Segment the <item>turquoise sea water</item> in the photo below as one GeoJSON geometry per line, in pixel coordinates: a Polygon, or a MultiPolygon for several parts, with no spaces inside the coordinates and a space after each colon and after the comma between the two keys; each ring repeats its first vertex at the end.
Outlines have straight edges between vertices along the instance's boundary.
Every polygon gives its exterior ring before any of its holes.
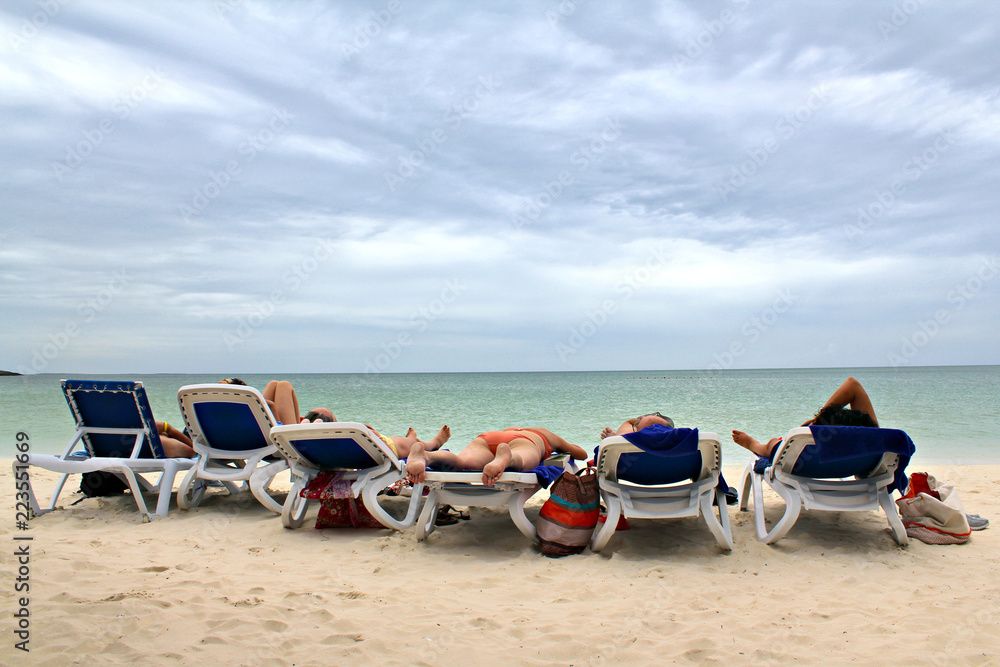
{"type": "MultiPolygon", "coordinates": [[[[626,418],[657,410],[672,417],[679,426],[690,426],[719,433],[724,443],[724,466],[741,466],[750,455],[730,441],[729,432],[735,427],[763,440],[783,433],[810,417],[849,374],[858,378],[870,393],[881,425],[906,430],[918,447],[914,464],[967,464],[1000,463],[997,435],[1000,431],[1000,366],[885,369],[816,369],[721,371],[639,371],[605,372],[391,374],[295,374],[278,377],[294,383],[303,413],[313,407],[330,407],[340,420],[366,422],[387,435],[401,435],[412,425],[422,437],[431,437],[443,423],[452,427],[451,449],[460,449],[481,431],[511,426],[544,426],[591,451],[598,443],[603,426],[616,427],[626,418]]],[[[73,420],[59,388],[60,374],[0,378],[0,457],[13,457],[16,432],[27,431],[35,453],[60,453],[74,432],[73,420]]],[[[143,381],[157,420],[181,423],[175,393],[184,384],[218,381],[217,375],[160,374],[144,376],[88,376],[78,379],[130,379],[143,381]]],[[[259,389],[276,376],[244,375],[242,379],[259,389]]]]}

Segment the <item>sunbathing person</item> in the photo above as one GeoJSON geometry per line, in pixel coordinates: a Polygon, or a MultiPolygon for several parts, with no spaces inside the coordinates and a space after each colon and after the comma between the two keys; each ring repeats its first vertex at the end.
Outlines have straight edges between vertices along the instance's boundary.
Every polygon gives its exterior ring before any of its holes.
{"type": "Polygon", "coordinates": [[[410,427],[405,436],[390,438],[381,434],[367,423],[366,426],[378,435],[395,453],[398,459],[406,459],[410,457],[413,445],[419,442],[425,452],[434,452],[450,439],[450,426],[444,425],[434,437],[427,441],[420,441],[414,429],[410,427]]]}
{"type": "Polygon", "coordinates": [[[195,450],[193,449],[192,442],[188,436],[166,422],[155,422],[157,431],[160,435],[160,441],[165,454],[169,458],[189,458],[195,456],[195,450]]]}
{"type": "Polygon", "coordinates": [[[658,424],[666,426],[670,428],[674,428],[674,423],[672,419],[658,412],[655,412],[627,420],[615,431],[609,427],[605,427],[600,435],[601,440],[612,436],[635,432],[654,424],[658,424]]]}
{"type": "MultiPolygon", "coordinates": [[[[801,426],[818,425],[832,425],[878,427],[878,422],[870,398],[859,381],[853,377],[849,377],[834,393],[814,417],[804,422],[801,426]]],[[[732,430],[733,441],[761,457],[772,458],[782,438],[771,438],[767,444],[763,444],[743,431],[732,430]]]]}
{"type": "Polygon", "coordinates": [[[576,460],[586,459],[588,455],[584,449],[543,428],[510,428],[482,433],[474,439],[459,454],[447,450],[429,451],[418,441],[412,444],[407,461],[406,469],[411,483],[424,482],[426,466],[457,470],[483,471],[483,484],[493,486],[501,474],[508,468],[523,472],[535,468],[555,451],[568,453],[576,460]]]}
{"type": "MultiPolygon", "coordinates": [[[[336,421],[336,417],[327,408],[319,408],[309,412],[305,418],[300,416],[297,396],[290,382],[271,380],[265,387],[262,394],[276,420],[281,424],[296,424],[304,421],[313,422],[318,421],[336,421]]],[[[228,378],[219,381],[219,383],[246,386],[246,382],[238,378],[228,378]]]]}

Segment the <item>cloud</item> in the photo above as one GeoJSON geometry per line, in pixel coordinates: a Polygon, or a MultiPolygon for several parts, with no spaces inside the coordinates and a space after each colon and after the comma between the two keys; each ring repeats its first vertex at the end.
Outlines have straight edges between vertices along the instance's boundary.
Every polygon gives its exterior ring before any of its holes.
{"type": "Polygon", "coordinates": [[[997,283],[986,279],[968,296],[955,297],[997,253],[998,97],[994,75],[998,11],[915,3],[916,11],[894,16],[895,5],[864,5],[848,13],[820,2],[775,11],[756,2],[670,2],[649,6],[571,2],[479,8],[445,4],[304,2],[281,8],[253,1],[153,6],[82,0],[72,3],[9,2],[0,13],[0,85],[2,197],[0,367],[69,372],[194,371],[365,371],[544,370],[883,365],[943,310],[948,320],[904,363],[1000,363],[991,334],[997,325],[997,283]]]}

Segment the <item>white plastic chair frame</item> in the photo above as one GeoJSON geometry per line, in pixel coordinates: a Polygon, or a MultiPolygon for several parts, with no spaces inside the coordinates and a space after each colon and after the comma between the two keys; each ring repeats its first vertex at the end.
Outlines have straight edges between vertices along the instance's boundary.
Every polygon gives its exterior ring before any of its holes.
{"type": "Polygon", "coordinates": [[[698,448],[702,456],[702,469],[697,481],[654,485],[638,484],[617,478],[617,468],[620,455],[627,453],[639,453],[643,451],[620,436],[607,437],[601,444],[596,463],[600,492],[607,511],[606,521],[595,532],[591,545],[594,552],[603,550],[616,531],[619,518],[623,515],[628,519],[660,519],[702,516],[720,547],[727,550],[734,549],[725,495],[718,487],[721,465],[721,446],[717,434],[700,431],[698,448]],[[718,518],[713,511],[713,500],[717,506],[718,518]]]}
{"type": "MultiPolygon", "coordinates": [[[[150,522],[154,517],[165,518],[168,514],[174,479],[178,471],[190,468],[195,464],[195,459],[179,458],[139,458],[145,436],[151,439],[156,434],[148,433],[148,428],[119,428],[93,427],[82,425],[75,403],[71,402],[70,406],[78,422],[78,429],[61,455],[26,454],[26,460],[20,461],[15,457],[12,467],[15,479],[19,479],[19,473],[27,472],[29,503],[33,515],[38,516],[53,511],[69,475],[98,471],[110,472],[122,475],[127,482],[143,522],[150,522]],[[129,457],[70,456],[74,449],[87,434],[112,434],[135,437],[135,441],[129,457]],[[30,469],[25,466],[37,466],[58,473],[62,473],[47,507],[41,508],[30,480],[30,469]],[[143,496],[144,492],[158,494],[155,514],[151,514],[143,496]],[[147,480],[141,475],[160,473],[156,484],[147,480]]],[[[149,410],[142,384],[136,381],[132,396],[149,410]]],[[[63,391],[66,392],[66,383],[71,381],[63,380],[63,391]]],[[[141,414],[143,408],[138,407],[141,414]]]]}
{"type": "Polygon", "coordinates": [[[343,481],[351,482],[351,492],[355,498],[361,497],[365,506],[374,517],[386,527],[401,531],[413,527],[423,492],[423,484],[414,485],[404,519],[394,518],[378,501],[379,492],[403,478],[406,473],[402,463],[381,439],[364,424],[353,422],[326,422],[319,423],[275,426],[269,433],[279,453],[286,459],[291,473],[292,485],[282,509],[282,523],[286,528],[293,529],[302,526],[310,500],[299,496],[301,492],[322,470],[304,457],[291,442],[296,440],[311,439],[351,439],[376,462],[372,467],[363,469],[340,469],[343,481]]]}
{"type": "Polygon", "coordinates": [[[837,480],[797,476],[791,473],[796,461],[805,447],[815,443],[809,427],[799,427],[788,431],[775,455],[772,465],[762,474],[754,473],[754,460],[749,463],[742,473],[739,507],[741,511],[747,511],[752,491],[755,530],[758,541],[772,544],[782,539],[796,522],[802,509],[829,511],[877,511],[880,507],[885,514],[894,538],[899,545],[906,545],[909,541],[888,487],[893,481],[899,462],[898,454],[885,453],[881,462],[872,473],[863,478],[837,480]],[[763,496],[764,481],[785,501],[786,509],[780,520],[769,531],[765,523],[763,496]]]}
{"type": "MultiPolygon", "coordinates": [[[[438,509],[442,504],[472,507],[506,507],[513,522],[523,535],[534,541],[536,537],[535,525],[526,517],[524,509],[526,502],[542,488],[535,473],[527,472],[503,472],[492,488],[482,483],[483,472],[426,471],[425,484],[430,490],[416,525],[416,537],[420,542],[435,531],[438,509]]],[[[557,454],[544,461],[544,465],[556,465],[573,472],[577,468],[567,454],[557,454]]]]}
{"type": "Polygon", "coordinates": [[[268,487],[275,476],[287,468],[285,459],[269,462],[264,458],[277,453],[277,447],[270,441],[270,430],[277,423],[262,394],[254,387],[222,384],[198,384],[181,387],[178,393],[179,406],[196,452],[199,456],[197,464],[183,477],[177,492],[178,506],[185,510],[197,507],[203,499],[207,486],[198,480],[221,481],[231,495],[240,491],[240,482],[247,482],[253,496],[266,508],[277,514],[282,514],[283,506],[271,496],[268,487]],[[264,441],[270,443],[266,447],[243,450],[216,449],[208,445],[194,408],[199,402],[222,402],[243,404],[249,407],[264,441]]]}

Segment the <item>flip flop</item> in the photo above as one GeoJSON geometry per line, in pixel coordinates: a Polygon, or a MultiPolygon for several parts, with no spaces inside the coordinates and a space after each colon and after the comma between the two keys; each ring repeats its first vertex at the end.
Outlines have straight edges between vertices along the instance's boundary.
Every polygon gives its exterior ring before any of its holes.
{"type": "Polygon", "coordinates": [[[435,521],[435,526],[443,526],[456,524],[460,520],[469,520],[469,513],[458,511],[449,505],[444,505],[439,508],[435,521]]]}

